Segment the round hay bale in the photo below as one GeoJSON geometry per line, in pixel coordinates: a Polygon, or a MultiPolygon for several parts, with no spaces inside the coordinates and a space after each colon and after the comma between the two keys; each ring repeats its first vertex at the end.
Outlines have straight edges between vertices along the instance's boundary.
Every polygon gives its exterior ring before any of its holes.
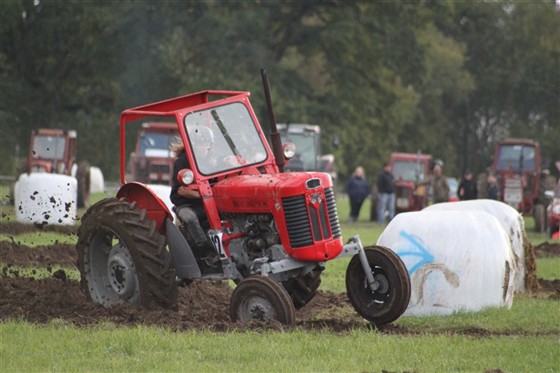
{"type": "Polygon", "coordinates": [[[391,249],[404,261],[411,279],[412,291],[410,304],[404,315],[446,315],[459,311],[477,311],[486,307],[511,307],[514,293],[515,263],[507,234],[495,217],[488,213],[480,211],[421,211],[398,214],[385,229],[379,238],[377,244],[391,249]]]}

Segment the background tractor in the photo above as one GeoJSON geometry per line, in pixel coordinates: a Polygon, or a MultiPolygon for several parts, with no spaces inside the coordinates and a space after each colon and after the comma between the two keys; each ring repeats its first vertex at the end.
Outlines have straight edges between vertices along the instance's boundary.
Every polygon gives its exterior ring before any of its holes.
{"type": "Polygon", "coordinates": [[[131,175],[131,180],[149,184],[159,184],[170,185],[173,168],[174,157],[171,151],[171,145],[179,136],[176,123],[164,122],[145,122],[138,133],[135,150],[130,156],[129,166],[131,175]]]}
{"type": "Polygon", "coordinates": [[[533,216],[535,223],[535,231],[544,232],[546,228],[546,208],[549,202],[545,195],[545,191],[554,189],[555,179],[541,169],[541,157],[539,144],[535,140],[510,138],[496,143],[491,171],[497,178],[499,189],[499,199],[517,209],[520,213],[533,216]]]}
{"type": "MultiPolygon", "coordinates": [[[[288,142],[294,143],[297,149],[295,156],[286,162],[285,171],[317,171],[329,173],[333,179],[333,183],[336,184],[337,178],[337,169],[335,163],[335,158],[333,154],[322,154],[321,139],[321,130],[319,125],[293,123],[277,124],[277,129],[283,143],[288,142]]],[[[338,140],[335,136],[333,140],[333,147],[338,146],[338,140]]]]}
{"type": "Polygon", "coordinates": [[[392,153],[390,157],[390,170],[394,177],[395,183],[395,213],[421,210],[427,206],[428,198],[428,185],[418,185],[419,182],[427,179],[431,175],[432,159],[431,155],[416,153],[392,153]]]}
{"type": "Polygon", "coordinates": [[[360,316],[378,325],[393,322],[406,310],[410,296],[410,281],[404,264],[394,252],[386,248],[376,246],[364,248],[356,235],[343,245],[331,177],[324,172],[283,172],[284,161],[296,152],[292,144],[282,144],[274,120],[266,75],[264,70],[262,74],[271,122],[271,149],[250,104],[248,92],[228,91],[203,91],[127,110],[121,114],[120,127],[121,145],[126,144],[127,128],[151,115],[165,121],[174,121],[191,167],[180,171],[178,179],[184,187],[200,191],[207,218],[202,224],[220,262],[209,264],[193,252],[189,236],[181,228],[182,221],[173,221],[171,211],[147,186],[137,182],[127,182],[125,176],[126,150],[121,146],[121,186],[115,198],[107,198],[92,206],[83,217],[78,233],[78,262],[82,287],[93,301],[107,307],[119,304],[172,307],[176,305],[177,285],[199,280],[233,280],[237,285],[231,296],[229,313],[233,321],[274,320],[289,325],[295,322],[295,310],[307,304],[316,293],[321,281],[321,274],[329,260],[352,256],[346,272],[347,295],[360,316]],[[200,134],[212,131],[212,147],[209,153],[201,153],[197,145],[200,134]]]}
{"type": "MultiPolygon", "coordinates": [[[[43,173],[48,174],[66,175],[75,178],[77,183],[77,190],[76,201],[77,207],[86,207],[89,203],[90,189],[90,165],[88,161],[77,162],[77,132],[74,130],[68,130],[45,128],[32,130],[30,135],[28,156],[21,163],[19,167],[18,174],[23,173],[27,175],[43,173]]],[[[21,206],[21,203],[30,203],[28,196],[24,196],[24,202],[20,201],[15,201],[16,205],[21,206]]],[[[15,191],[12,194],[15,200],[15,191]]],[[[17,179],[21,180],[21,176],[17,179]]]]}

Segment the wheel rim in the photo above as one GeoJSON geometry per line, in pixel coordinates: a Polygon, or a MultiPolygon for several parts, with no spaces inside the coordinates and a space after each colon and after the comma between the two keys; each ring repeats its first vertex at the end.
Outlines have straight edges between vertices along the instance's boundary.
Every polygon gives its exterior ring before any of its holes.
{"type": "Polygon", "coordinates": [[[230,315],[233,321],[239,321],[246,324],[252,320],[261,321],[270,321],[275,320],[286,325],[293,325],[295,321],[295,310],[290,297],[285,289],[278,283],[269,278],[262,276],[253,276],[241,281],[232,294],[230,302],[230,315]]]}
{"type": "Polygon", "coordinates": [[[239,315],[239,319],[243,322],[246,322],[252,319],[262,321],[266,321],[275,319],[275,313],[271,302],[267,300],[260,296],[255,295],[247,297],[241,304],[241,306],[238,311],[239,315]]]}
{"type": "Polygon", "coordinates": [[[390,296],[390,288],[389,281],[385,273],[381,267],[376,266],[372,272],[375,280],[378,284],[378,288],[372,292],[367,283],[367,279],[364,275],[363,288],[364,292],[371,297],[371,301],[370,306],[374,303],[379,304],[385,303],[390,296]]]}
{"type": "Polygon", "coordinates": [[[117,245],[110,250],[107,265],[107,275],[110,280],[110,286],[119,296],[127,299],[131,297],[138,288],[138,281],[134,264],[129,252],[126,248],[121,245],[117,245]]]}
{"type": "Polygon", "coordinates": [[[90,290],[90,294],[95,301],[106,307],[127,302],[126,303],[138,304],[140,299],[140,289],[138,277],[135,265],[130,252],[118,236],[114,232],[106,230],[99,230],[92,238],[89,259],[89,263],[86,276],[90,290]]]}

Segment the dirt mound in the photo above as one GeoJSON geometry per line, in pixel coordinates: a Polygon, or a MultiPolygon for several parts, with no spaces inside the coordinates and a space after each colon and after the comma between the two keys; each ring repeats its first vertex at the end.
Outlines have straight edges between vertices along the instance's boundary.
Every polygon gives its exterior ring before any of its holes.
{"type": "MultiPolygon", "coordinates": [[[[78,281],[68,279],[63,270],[58,270],[49,278],[37,279],[15,276],[2,276],[0,286],[0,320],[11,319],[22,319],[30,322],[47,323],[59,320],[76,325],[83,326],[107,322],[122,326],[130,326],[140,324],[164,327],[174,330],[212,330],[217,331],[255,329],[261,327],[282,329],[284,326],[274,323],[242,325],[232,323],[229,314],[229,301],[232,290],[225,282],[196,281],[188,286],[179,289],[178,308],[174,310],[146,310],[141,308],[117,307],[107,309],[91,302],[81,290],[78,281]]],[[[298,326],[309,330],[326,329],[337,332],[345,331],[358,327],[367,327],[367,323],[357,316],[353,317],[342,317],[338,314],[343,307],[350,307],[346,295],[320,291],[314,300],[298,312],[298,326]]]]}
{"type": "Polygon", "coordinates": [[[535,255],[539,258],[560,256],[560,241],[554,240],[556,241],[544,242],[534,247],[535,255]]]}
{"type": "Polygon", "coordinates": [[[0,225],[0,233],[17,235],[18,234],[41,231],[50,232],[56,232],[68,235],[75,235],[77,231],[77,226],[64,225],[44,224],[25,224],[17,222],[2,222],[0,225]]]}
{"type": "Polygon", "coordinates": [[[74,245],[56,243],[46,246],[39,246],[31,248],[25,245],[22,245],[13,240],[12,242],[1,242],[0,261],[6,265],[11,265],[25,267],[31,266],[38,267],[44,267],[48,268],[56,265],[68,268],[76,268],[77,257],[77,253],[74,245]]]}

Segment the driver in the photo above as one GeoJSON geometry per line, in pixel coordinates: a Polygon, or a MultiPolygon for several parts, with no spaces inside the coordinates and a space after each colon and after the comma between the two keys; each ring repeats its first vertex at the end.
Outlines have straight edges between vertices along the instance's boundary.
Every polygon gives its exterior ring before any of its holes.
{"type": "MultiPolygon", "coordinates": [[[[174,164],[173,170],[172,187],[170,195],[170,199],[176,209],[177,216],[183,222],[188,234],[192,240],[193,248],[199,258],[210,257],[208,256],[217,257],[215,252],[200,224],[200,220],[207,218],[199,191],[180,184],[177,178],[179,171],[186,168],[191,168],[188,161],[185,151],[184,146],[181,142],[177,142],[172,145],[172,151],[177,158],[174,164]]],[[[203,139],[201,135],[198,139],[193,138],[192,144],[196,147],[195,152],[208,152],[210,144],[202,141],[203,139]]],[[[197,153],[197,157],[204,155],[197,153]]],[[[213,258],[212,263],[217,262],[213,258]]]]}

